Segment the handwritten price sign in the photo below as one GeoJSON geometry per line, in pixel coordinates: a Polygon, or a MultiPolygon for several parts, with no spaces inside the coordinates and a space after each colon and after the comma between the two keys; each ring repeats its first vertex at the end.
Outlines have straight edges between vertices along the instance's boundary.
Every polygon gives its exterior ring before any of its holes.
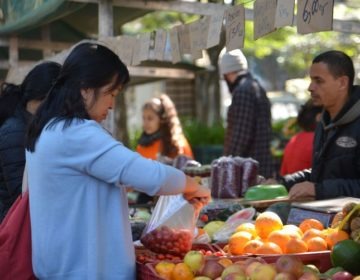
{"type": "Polygon", "coordinates": [[[239,48],[243,48],[244,44],[245,26],[245,10],[243,5],[239,5],[226,10],[225,15],[226,21],[225,25],[226,31],[226,47],[227,51],[231,51],[231,50],[239,48]]]}
{"type": "Polygon", "coordinates": [[[334,0],[298,0],[297,25],[297,29],[299,34],[305,34],[323,31],[327,31],[332,30],[333,18],[333,14],[334,0]]]}

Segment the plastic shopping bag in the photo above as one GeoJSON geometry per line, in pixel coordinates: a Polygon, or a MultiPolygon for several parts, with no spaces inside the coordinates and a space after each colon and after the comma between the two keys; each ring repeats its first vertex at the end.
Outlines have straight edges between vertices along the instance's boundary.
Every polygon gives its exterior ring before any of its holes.
{"type": "Polygon", "coordinates": [[[184,199],[182,195],[174,195],[172,196],[160,196],[160,197],[155,207],[150,220],[144,230],[140,241],[145,247],[157,253],[166,253],[176,255],[182,255],[191,250],[198,213],[196,213],[195,208],[189,202],[184,199]]]}

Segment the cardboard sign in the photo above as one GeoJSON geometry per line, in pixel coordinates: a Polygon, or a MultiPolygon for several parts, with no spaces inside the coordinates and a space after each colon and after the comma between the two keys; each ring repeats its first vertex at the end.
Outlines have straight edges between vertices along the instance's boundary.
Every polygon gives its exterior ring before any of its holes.
{"type": "Polygon", "coordinates": [[[139,36],[137,37],[135,37],[135,41],[133,49],[133,54],[132,58],[131,65],[135,66],[140,64],[141,63],[140,52],[140,41],[139,36]]]}
{"type": "Polygon", "coordinates": [[[214,12],[214,14],[210,16],[210,19],[208,31],[208,36],[207,41],[206,48],[209,48],[218,45],[220,41],[220,37],[224,16],[224,10],[221,9],[220,11],[214,12]]]}
{"type": "Polygon", "coordinates": [[[228,9],[225,13],[225,18],[226,40],[226,50],[229,51],[240,48],[243,48],[244,44],[245,28],[245,10],[243,5],[239,5],[228,9]]]}
{"type": "Polygon", "coordinates": [[[255,40],[263,36],[276,30],[275,26],[276,6],[276,0],[256,0],[254,6],[254,38],[255,40]]]}
{"type": "Polygon", "coordinates": [[[149,58],[149,51],[150,47],[151,35],[150,33],[144,33],[139,35],[138,43],[140,44],[140,51],[139,56],[140,62],[143,61],[148,60],[149,58]]]}
{"type": "Polygon", "coordinates": [[[290,26],[293,24],[294,16],[294,11],[295,1],[293,0],[277,0],[276,12],[275,21],[275,27],[277,28],[279,27],[290,26]]]}
{"type": "Polygon", "coordinates": [[[179,43],[180,52],[182,55],[191,53],[191,47],[190,32],[189,25],[181,25],[176,27],[178,28],[179,43]]]}
{"type": "Polygon", "coordinates": [[[323,31],[327,31],[332,30],[333,18],[333,14],[334,0],[298,0],[297,23],[297,30],[299,34],[305,34],[323,31]]]}
{"type": "Polygon", "coordinates": [[[171,52],[172,58],[172,62],[175,63],[179,62],[181,61],[181,57],[179,43],[178,34],[178,30],[176,27],[171,29],[169,34],[170,38],[171,52]]]}
{"type": "Polygon", "coordinates": [[[160,61],[164,60],[165,46],[166,48],[167,32],[164,30],[157,30],[156,33],[155,38],[154,57],[155,60],[160,60],[160,61]]]}
{"type": "Polygon", "coordinates": [[[134,48],[136,43],[136,38],[132,36],[120,36],[119,41],[118,47],[117,49],[117,53],[122,61],[127,65],[132,65],[132,61],[134,48]]]}
{"type": "Polygon", "coordinates": [[[189,25],[190,30],[191,48],[191,52],[193,59],[197,59],[202,57],[202,49],[206,49],[208,34],[210,17],[207,16],[190,24],[189,25]]]}

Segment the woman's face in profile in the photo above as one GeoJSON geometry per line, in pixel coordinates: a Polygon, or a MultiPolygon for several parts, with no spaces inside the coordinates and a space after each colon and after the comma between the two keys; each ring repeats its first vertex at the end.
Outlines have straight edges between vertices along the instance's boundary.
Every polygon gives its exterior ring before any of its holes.
{"type": "Polygon", "coordinates": [[[99,123],[105,120],[107,116],[109,110],[113,109],[115,102],[115,98],[121,90],[121,87],[114,89],[112,84],[104,86],[98,89],[81,89],[81,93],[84,99],[86,109],[91,119],[99,123]],[[97,96],[94,94],[97,93],[97,96]]]}
{"type": "Polygon", "coordinates": [[[157,113],[153,110],[148,108],[144,108],[142,113],[143,127],[144,132],[147,134],[152,134],[156,132],[160,129],[160,118],[157,113]]]}

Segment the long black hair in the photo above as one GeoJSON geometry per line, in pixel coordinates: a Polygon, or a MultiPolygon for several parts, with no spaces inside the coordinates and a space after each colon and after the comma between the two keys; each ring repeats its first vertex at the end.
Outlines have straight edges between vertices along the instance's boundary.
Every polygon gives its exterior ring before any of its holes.
{"type": "MultiPolygon", "coordinates": [[[[99,89],[100,88],[111,83],[113,90],[121,85],[126,85],[129,81],[129,73],[126,67],[121,61],[117,55],[105,46],[95,43],[86,42],[78,44],[73,49],[64,61],[63,66],[57,80],[44,101],[37,111],[34,118],[29,127],[26,144],[26,148],[30,151],[34,152],[36,142],[42,131],[50,120],[49,127],[60,121],[65,121],[64,128],[70,125],[74,119],[90,119],[81,93],[81,89],[99,89]]],[[[95,90],[95,100],[100,92],[95,90]]]]}
{"type": "Polygon", "coordinates": [[[0,126],[10,117],[14,115],[15,110],[19,105],[24,111],[28,102],[34,100],[42,101],[43,100],[55,81],[60,71],[61,65],[55,62],[44,62],[34,67],[26,76],[21,84],[17,85],[5,82],[1,85],[0,100],[0,126]]]}

